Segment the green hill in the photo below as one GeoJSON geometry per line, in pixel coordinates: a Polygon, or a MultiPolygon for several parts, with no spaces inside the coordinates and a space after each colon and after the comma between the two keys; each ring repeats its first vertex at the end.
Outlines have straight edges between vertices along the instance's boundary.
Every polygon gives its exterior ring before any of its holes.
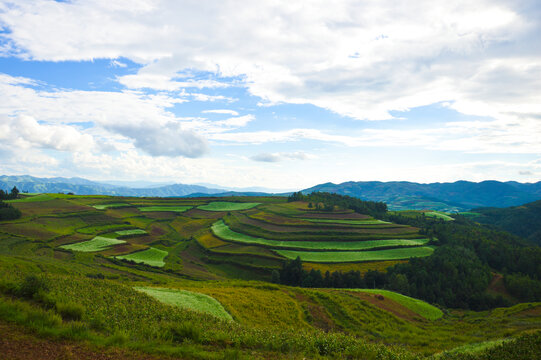
{"type": "MultiPolygon", "coordinates": [[[[93,352],[113,351],[119,354],[134,352],[133,358],[146,356],[188,358],[332,358],[417,359],[456,349],[452,356],[473,348],[480,349],[474,356],[480,358],[507,339],[517,346],[530,347],[536,338],[521,336],[541,329],[541,303],[530,303],[478,312],[462,309],[448,309],[391,291],[380,289],[351,288],[346,272],[340,286],[292,287],[268,282],[288,263],[275,242],[297,248],[299,242],[322,254],[374,255],[379,251],[402,252],[426,247],[423,227],[378,220],[337,206],[331,211],[317,211],[302,201],[289,202],[283,197],[233,198],[230,203],[252,203],[244,206],[215,207],[216,198],[167,199],[163,198],[124,198],[49,194],[36,200],[31,197],[12,203],[23,213],[20,219],[0,222],[0,327],[9,339],[24,339],[26,346],[55,346],[65,340],[91,347],[93,352]],[[374,251],[372,245],[387,243],[387,248],[374,251]],[[162,210],[183,208],[183,212],[162,210]],[[151,207],[160,211],[140,211],[151,207]],[[222,232],[212,226],[220,223],[222,232]],[[19,330],[29,334],[17,337],[19,330]],[[124,204],[120,206],[101,206],[107,204],[124,204]]],[[[422,263],[405,256],[398,260],[365,261],[331,264],[303,264],[307,266],[324,266],[332,272],[329,281],[346,268],[364,282],[393,264],[417,266],[422,263]]],[[[450,260],[441,255],[424,257],[429,264],[450,260]]],[[[395,268],[389,286],[404,284],[396,274],[400,268],[395,268]]],[[[440,226],[459,226],[453,221],[445,223],[427,218],[440,226]]],[[[449,262],[447,270],[453,273],[455,268],[449,262]]]]}

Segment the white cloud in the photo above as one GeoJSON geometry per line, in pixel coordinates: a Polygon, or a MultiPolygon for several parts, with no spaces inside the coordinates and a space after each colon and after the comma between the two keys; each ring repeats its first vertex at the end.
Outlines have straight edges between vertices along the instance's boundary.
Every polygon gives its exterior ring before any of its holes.
{"type": "Polygon", "coordinates": [[[260,162],[277,162],[285,160],[307,160],[315,157],[300,151],[297,152],[293,152],[289,153],[285,152],[277,153],[259,153],[249,158],[253,160],[260,162]]]}
{"type": "Polygon", "coordinates": [[[225,120],[216,122],[216,124],[223,126],[230,127],[243,127],[247,125],[251,121],[255,120],[255,116],[251,114],[246,115],[237,117],[233,117],[225,120]]]}
{"type": "MultiPolygon", "coordinates": [[[[173,1],[136,1],[128,7],[121,1],[78,1],[63,3],[42,0],[29,2],[5,2],[0,13],[0,20],[11,32],[4,36],[29,58],[40,60],[84,60],[124,57],[144,65],[137,74],[120,77],[119,81],[133,89],[148,88],[166,90],[177,90],[184,87],[219,87],[228,85],[212,80],[177,80],[179,75],[188,71],[205,71],[228,77],[241,77],[251,93],[262,98],[262,103],[308,103],[359,119],[389,119],[391,110],[404,110],[443,101],[454,101],[455,108],[478,112],[498,104],[498,94],[490,94],[499,89],[510,89],[510,83],[525,79],[522,87],[514,87],[514,95],[505,102],[507,111],[520,112],[525,99],[541,92],[535,76],[525,78],[519,73],[510,73],[507,78],[492,82],[482,74],[496,62],[503,67],[512,67],[528,58],[539,64],[537,51],[531,41],[539,37],[539,21],[534,2],[527,2],[519,7],[514,1],[409,1],[398,7],[394,1],[362,2],[336,1],[330,9],[327,1],[316,1],[303,5],[284,0],[264,3],[225,1],[210,6],[203,2],[173,1]],[[475,89],[483,89],[483,97],[477,96],[475,89]],[[509,58],[510,49],[520,58],[509,58]]],[[[197,101],[228,100],[218,96],[192,94],[197,101]]]]}
{"type": "Polygon", "coordinates": [[[227,109],[216,109],[214,110],[205,110],[201,112],[203,113],[207,113],[222,114],[226,114],[234,116],[238,116],[239,114],[238,112],[233,110],[227,109]]]}

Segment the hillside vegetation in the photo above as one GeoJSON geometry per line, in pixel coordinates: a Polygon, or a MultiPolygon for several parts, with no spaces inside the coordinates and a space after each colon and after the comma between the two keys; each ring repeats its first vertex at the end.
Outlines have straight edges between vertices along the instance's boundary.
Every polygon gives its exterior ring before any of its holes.
{"type": "MultiPolygon", "coordinates": [[[[485,307],[481,312],[467,310],[469,302],[456,311],[441,305],[440,294],[420,285],[415,274],[425,274],[426,285],[439,282],[440,289],[475,293],[490,279],[490,270],[501,267],[478,260],[476,251],[459,253],[463,265],[453,263],[450,255],[460,238],[450,240],[446,226],[477,228],[454,221],[426,219],[399,224],[377,205],[365,204],[384,216],[380,219],[350,209],[346,199],[324,195],[318,210],[312,201],[288,201],[281,197],[229,198],[226,207],[215,198],[174,199],[154,198],[124,198],[49,194],[21,198],[12,203],[21,213],[21,218],[0,222],[0,326],[21,326],[32,334],[54,341],[65,339],[141,353],[184,358],[317,358],[418,359],[449,351],[444,357],[452,359],[465,353],[463,349],[478,349],[468,356],[480,359],[499,345],[506,352],[511,345],[530,351],[540,335],[541,303],[524,303],[502,308],[485,307]],[[330,254],[336,257],[336,264],[302,262],[301,258],[290,260],[280,252],[299,251],[302,247],[312,256],[330,254]],[[400,253],[399,260],[351,261],[350,256],[371,256],[386,251],[400,253]],[[429,242],[431,251],[424,258],[412,259],[409,250],[422,251],[429,242]],[[436,297],[428,302],[410,297],[415,288],[425,301],[431,294],[436,297]],[[465,286],[457,288],[456,283],[461,276],[465,286]],[[276,243],[284,244],[292,250],[284,250],[276,243]],[[155,211],[140,211],[151,206],[155,211]]],[[[513,249],[522,249],[523,244],[517,239],[513,249]]]]}

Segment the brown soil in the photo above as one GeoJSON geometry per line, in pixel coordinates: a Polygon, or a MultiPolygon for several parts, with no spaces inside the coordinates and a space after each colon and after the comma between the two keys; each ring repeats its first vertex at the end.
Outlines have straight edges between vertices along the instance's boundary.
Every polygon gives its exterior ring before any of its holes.
{"type": "Polygon", "coordinates": [[[152,356],[122,349],[114,348],[100,348],[76,342],[54,340],[37,338],[18,326],[5,323],[0,323],[0,358],[7,360],[104,360],[148,360],[167,359],[163,357],[152,356]]]}
{"type": "Polygon", "coordinates": [[[225,212],[206,211],[195,208],[193,208],[183,213],[183,217],[184,216],[192,218],[200,218],[217,219],[221,218],[227,213],[225,212]]]}
{"type": "Polygon", "coordinates": [[[325,331],[334,330],[336,326],[330,317],[325,309],[322,305],[316,304],[307,297],[302,294],[295,294],[297,300],[303,305],[305,305],[310,314],[312,318],[311,324],[316,327],[325,331]]]}

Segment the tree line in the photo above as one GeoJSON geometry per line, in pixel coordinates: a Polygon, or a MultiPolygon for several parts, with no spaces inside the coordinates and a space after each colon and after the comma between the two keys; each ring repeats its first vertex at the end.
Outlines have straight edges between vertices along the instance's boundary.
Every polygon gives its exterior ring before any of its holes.
{"type": "Polygon", "coordinates": [[[297,201],[305,201],[312,205],[315,210],[332,212],[335,208],[350,209],[358,213],[369,215],[378,218],[384,216],[387,211],[387,203],[362,200],[354,197],[332,193],[322,192],[313,192],[306,195],[299,191],[300,192],[295,192],[288,196],[288,202],[297,201]]]}
{"type": "Polygon", "coordinates": [[[1,200],[10,200],[18,198],[19,192],[18,188],[14,186],[9,193],[5,191],[0,189],[0,221],[5,220],[12,220],[21,217],[21,212],[10,204],[1,200]]]}

